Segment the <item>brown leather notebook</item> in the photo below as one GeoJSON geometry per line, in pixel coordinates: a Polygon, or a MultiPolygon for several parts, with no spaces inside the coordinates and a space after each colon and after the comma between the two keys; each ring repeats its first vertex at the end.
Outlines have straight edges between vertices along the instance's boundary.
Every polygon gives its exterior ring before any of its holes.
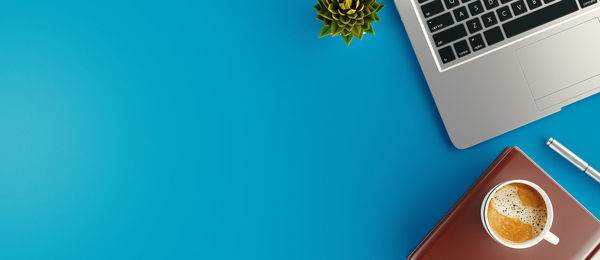
{"type": "Polygon", "coordinates": [[[536,164],[517,147],[512,147],[506,149],[468,190],[446,215],[408,257],[408,259],[507,259],[513,260],[525,259],[595,259],[600,257],[600,222],[536,164]],[[552,202],[554,209],[554,220],[550,231],[560,237],[560,244],[552,245],[546,241],[542,241],[533,247],[525,249],[514,249],[503,246],[492,239],[486,232],[481,222],[480,209],[482,201],[487,193],[500,182],[514,179],[521,179],[528,180],[537,184],[546,191],[552,202]]]}

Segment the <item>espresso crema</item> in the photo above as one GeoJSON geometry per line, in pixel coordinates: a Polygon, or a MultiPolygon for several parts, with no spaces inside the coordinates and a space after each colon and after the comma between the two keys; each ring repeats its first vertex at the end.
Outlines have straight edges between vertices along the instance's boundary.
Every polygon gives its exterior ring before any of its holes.
{"type": "Polygon", "coordinates": [[[540,235],[545,226],[547,218],[547,209],[543,198],[534,188],[525,184],[517,183],[505,185],[495,192],[488,207],[487,219],[493,232],[498,236],[503,239],[513,243],[523,243],[540,235]]]}

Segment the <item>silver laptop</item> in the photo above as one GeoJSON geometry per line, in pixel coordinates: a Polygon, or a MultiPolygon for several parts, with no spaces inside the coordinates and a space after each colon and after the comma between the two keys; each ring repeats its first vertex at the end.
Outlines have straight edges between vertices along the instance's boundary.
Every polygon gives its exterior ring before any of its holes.
{"type": "Polygon", "coordinates": [[[597,0],[394,0],[404,24],[450,138],[457,148],[464,149],[559,111],[565,106],[599,92],[600,88],[600,5],[597,0]]]}

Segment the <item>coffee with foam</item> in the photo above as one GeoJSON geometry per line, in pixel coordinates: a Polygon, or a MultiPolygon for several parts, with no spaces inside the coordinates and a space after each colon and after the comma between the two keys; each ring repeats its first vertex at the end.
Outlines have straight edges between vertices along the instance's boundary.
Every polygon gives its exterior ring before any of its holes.
{"type": "Polygon", "coordinates": [[[517,183],[512,183],[502,187],[495,192],[489,204],[487,216],[490,228],[500,238],[513,243],[523,243],[539,236],[546,224],[547,216],[547,211],[545,202],[541,195],[532,187],[525,184],[517,183]]]}

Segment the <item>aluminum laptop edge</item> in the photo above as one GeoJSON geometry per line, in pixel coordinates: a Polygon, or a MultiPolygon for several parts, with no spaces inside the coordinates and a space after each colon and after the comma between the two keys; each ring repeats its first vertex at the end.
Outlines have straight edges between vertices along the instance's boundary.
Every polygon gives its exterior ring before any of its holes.
{"type": "Polygon", "coordinates": [[[557,112],[563,107],[600,92],[600,3],[595,0],[394,0],[399,12],[447,132],[455,147],[465,149],[512,130],[557,112]],[[524,4],[525,14],[519,11],[520,4],[524,4]],[[492,15],[496,23],[492,23],[492,15]]]}

